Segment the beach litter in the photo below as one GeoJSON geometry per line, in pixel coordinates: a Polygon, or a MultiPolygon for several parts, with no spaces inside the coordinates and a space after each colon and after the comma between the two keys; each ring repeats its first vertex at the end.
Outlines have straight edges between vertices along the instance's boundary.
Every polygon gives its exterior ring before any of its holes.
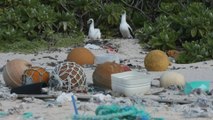
{"type": "Polygon", "coordinates": [[[112,91],[125,95],[126,96],[127,96],[142,95],[149,91],[151,86],[151,84],[152,76],[149,76],[139,72],[133,71],[126,71],[128,72],[116,73],[111,75],[112,83],[111,81],[112,91]]]}
{"type": "MultiPolygon", "coordinates": [[[[63,89],[60,89],[56,91],[47,89],[44,95],[44,87],[39,87],[31,91],[30,89],[22,89],[28,86],[20,86],[16,88],[12,88],[12,90],[21,88],[22,92],[10,93],[10,89],[3,84],[0,83],[1,90],[0,95],[1,103],[3,104],[2,108],[2,119],[4,119],[20,115],[19,117],[23,118],[23,115],[29,116],[29,119],[33,118],[37,119],[33,116],[39,111],[39,113],[43,118],[46,114],[54,113],[61,114],[58,116],[54,116],[54,118],[63,117],[60,110],[64,110],[62,114],[70,116],[70,112],[74,113],[73,118],[83,118],[92,120],[102,118],[115,118],[115,120],[122,118],[141,120],[151,119],[152,120],[164,120],[164,114],[167,118],[173,116],[169,110],[179,111],[174,114],[175,117],[183,118],[195,118],[199,117],[204,118],[212,118],[213,104],[212,97],[208,94],[190,94],[194,91],[199,91],[209,92],[208,85],[204,84],[201,84],[196,87],[191,87],[190,93],[185,96],[183,89],[179,89],[178,86],[183,86],[184,81],[172,80],[173,85],[168,85],[168,79],[167,83],[168,87],[159,86],[160,82],[161,81],[150,78],[151,84],[147,92],[143,93],[145,91],[140,91],[138,86],[143,87],[139,82],[146,82],[147,76],[156,74],[151,71],[147,71],[143,65],[144,59],[139,57],[130,58],[126,58],[126,56],[119,55],[119,53],[106,54],[116,57],[109,60],[120,62],[117,58],[123,60],[119,67],[122,72],[106,75],[108,68],[99,73],[105,78],[110,78],[102,82],[99,78],[100,83],[111,86],[115,85],[115,88],[118,89],[117,85],[122,87],[121,91],[118,95],[115,89],[104,88],[103,85],[88,83],[92,81],[91,77],[86,75],[91,75],[93,68],[97,68],[95,64],[84,66],[86,65],[81,65],[82,69],[87,71],[81,71],[84,78],[82,81],[68,80],[73,82],[67,82],[63,84],[62,80],[58,78],[62,84],[63,89]],[[14,100],[14,104],[19,101],[25,104],[24,108],[18,107],[7,108],[7,104],[14,100]],[[75,108],[68,111],[64,103],[68,103],[70,105],[71,102],[75,102],[75,108]],[[121,79],[115,82],[111,77],[116,74],[123,74],[117,78],[121,79]],[[142,74],[138,76],[133,76],[136,71],[142,74]],[[186,105],[187,109],[185,112],[181,107],[186,105]],[[132,69],[132,72],[129,68],[121,64],[129,65],[132,69]],[[150,115],[159,116],[163,118],[154,118],[150,115]],[[51,94],[51,92],[60,92],[60,94],[51,94]],[[29,110],[35,110],[35,112],[27,112],[26,109],[29,110]],[[55,109],[54,105],[59,105],[55,108],[61,107],[59,109],[55,109]],[[150,114],[145,111],[148,106],[147,112],[151,110],[150,114]],[[172,106],[179,106],[173,109],[172,106]],[[39,109],[40,106],[46,109],[39,109]],[[87,89],[79,89],[79,87],[85,88],[87,89]],[[137,108],[141,105],[142,109],[137,108]],[[185,115],[178,114],[183,112],[185,115]],[[95,86],[86,86],[90,84],[95,86]],[[36,95],[35,92],[41,92],[36,95]],[[39,108],[30,108],[35,106],[39,108]],[[88,74],[88,70],[92,70],[88,74]],[[156,86],[152,86],[155,82],[156,86]],[[166,114],[161,112],[169,112],[166,114]],[[126,80],[125,81],[126,77],[130,79],[126,80]],[[118,107],[113,107],[114,104],[118,107]],[[22,100],[15,100],[19,98],[22,100]],[[148,114],[145,115],[143,113],[147,113],[148,114]],[[130,93],[128,96],[127,92],[130,93]]],[[[63,71],[67,64],[63,64],[67,61],[60,60],[62,62],[54,62],[55,64],[49,71],[50,73],[56,69],[53,68],[64,68],[57,72],[62,73],[69,74],[72,68],[68,68],[66,72],[63,71]],[[57,67],[60,63],[64,66],[57,67]]],[[[167,71],[174,70],[181,70],[179,66],[171,66],[179,69],[170,69],[167,71]]],[[[74,67],[72,72],[74,73],[81,68],[74,67]]],[[[158,71],[155,77],[159,78],[160,74],[163,73],[158,71]]],[[[103,58],[101,58],[100,62],[110,61],[103,58]]],[[[53,59],[50,57],[39,57],[42,58],[47,58],[55,61],[57,59],[53,59]]],[[[56,85],[56,80],[49,80],[56,85]]],[[[74,74],[73,74],[68,77],[79,76],[74,74]]],[[[49,87],[50,83],[49,81],[45,89],[49,87]]],[[[38,63],[41,65],[47,65],[44,63],[38,63]]],[[[26,84],[32,86],[36,84],[26,84]]],[[[100,55],[106,55],[105,51],[104,53],[100,55]]],[[[61,57],[59,54],[58,61],[61,57]]],[[[201,80],[199,81],[205,82],[205,80],[201,80]]],[[[39,85],[43,83],[35,83],[39,85]]],[[[110,47],[106,48],[103,49],[110,49],[110,47]]],[[[187,64],[184,68],[187,69],[187,64]]],[[[53,79],[51,76],[49,79],[53,79]]]]}
{"type": "Polygon", "coordinates": [[[107,89],[111,89],[112,88],[111,85],[111,74],[125,72],[126,70],[123,66],[123,65],[115,63],[116,62],[106,62],[102,64],[98,64],[94,72],[93,73],[92,77],[93,79],[93,84],[95,84],[97,86],[102,87],[107,89]]]}
{"type": "Polygon", "coordinates": [[[160,77],[160,86],[166,88],[173,86],[176,86],[182,88],[185,86],[185,82],[186,82],[183,75],[177,72],[173,72],[169,71],[170,72],[164,72],[160,77]]]}
{"type": "Polygon", "coordinates": [[[85,65],[90,65],[94,64],[94,61],[95,57],[93,53],[88,49],[83,47],[78,47],[73,49],[72,49],[70,53],[68,53],[67,58],[66,60],[70,62],[75,62],[77,64],[82,65],[80,66],[85,65]]]}
{"type": "Polygon", "coordinates": [[[209,92],[210,82],[209,80],[202,80],[198,81],[186,82],[186,84],[184,88],[184,93],[188,95],[189,94],[194,90],[196,89],[200,89],[202,91],[209,92]]]}
{"type": "Polygon", "coordinates": [[[49,80],[49,73],[45,68],[37,66],[33,66],[25,70],[22,76],[22,86],[25,85],[33,84],[38,83],[39,83],[43,82],[47,84],[49,80]]]}
{"type": "Polygon", "coordinates": [[[5,117],[9,115],[7,112],[1,111],[0,112],[0,118],[1,118],[5,117]]]}
{"type": "Polygon", "coordinates": [[[92,44],[89,43],[84,46],[84,47],[88,49],[95,49],[93,50],[103,49],[99,46],[94,44],[92,44]]]}
{"type": "Polygon", "coordinates": [[[24,120],[27,120],[33,118],[33,113],[31,112],[24,112],[26,113],[22,113],[24,114],[22,115],[24,120]]]}
{"type": "MultiPolygon", "coordinates": [[[[73,96],[73,93],[67,93],[63,92],[63,93],[59,95],[56,99],[56,102],[59,103],[63,104],[64,103],[72,101],[71,97],[69,96],[73,96]]],[[[76,97],[75,99],[77,99],[76,97]]]]}
{"type": "Polygon", "coordinates": [[[167,54],[160,50],[153,50],[149,52],[144,59],[144,63],[145,67],[148,71],[165,71],[167,70],[170,63],[167,54]]]}
{"type": "Polygon", "coordinates": [[[136,107],[132,106],[125,106],[123,107],[115,105],[102,105],[97,107],[95,112],[96,116],[86,115],[79,115],[77,114],[73,115],[73,119],[76,120],[82,119],[93,120],[99,120],[103,119],[110,120],[108,119],[118,120],[123,119],[134,120],[138,119],[145,120],[150,120],[150,118],[149,114],[142,110],[138,110],[136,107]]]}
{"type": "Polygon", "coordinates": [[[106,62],[114,62],[119,64],[120,62],[120,60],[118,56],[114,54],[106,53],[105,54],[97,55],[95,57],[95,64],[102,64],[106,62]]]}
{"type": "Polygon", "coordinates": [[[3,80],[4,80],[6,85],[11,88],[13,88],[17,87],[22,86],[22,75],[25,73],[23,72],[32,66],[32,64],[31,63],[25,60],[21,59],[14,59],[8,62],[7,63],[4,68],[3,71],[3,80]]]}
{"type": "Polygon", "coordinates": [[[47,87],[47,84],[42,82],[38,83],[37,83],[26,85],[24,85],[19,87],[13,88],[11,89],[11,93],[22,94],[48,94],[45,92],[43,92],[42,88],[47,87]]]}
{"type": "Polygon", "coordinates": [[[102,103],[111,102],[112,100],[112,96],[108,94],[107,95],[101,94],[103,93],[99,93],[94,95],[93,94],[92,100],[93,102],[98,103],[102,103]]]}

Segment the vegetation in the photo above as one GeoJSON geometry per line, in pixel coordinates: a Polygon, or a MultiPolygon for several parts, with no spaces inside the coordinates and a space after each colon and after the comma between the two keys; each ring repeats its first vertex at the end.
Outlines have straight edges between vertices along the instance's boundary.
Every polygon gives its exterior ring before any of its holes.
{"type": "Polygon", "coordinates": [[[127,20],[136,32],[137,39],[140,39],[141,43],[149,49],[160,49],[166,51],[172,49],[174,49],[182,51],[180,56],[176,62],[183,63],[197,62],[204,60],[213,59],[213,13],[213,2],[210,0],[179,0],[175,1],[165,0],[122,0],[118,1],[114,0],[20,0],[2,0],[0,3],[0,51],[9,51],[32,52],[48,49],[55,47],[66,47],[75,44],[81,44],[87,34],[88,30],[87,20],[90,18],[94,18],[96,26],[100,28],[104,38],[116,37],[120,37],[118,29],[121,14],[124,9],[128,12],[127,20]]]}
{"type": "Polygon", "coordinates": [[[156,17],[155,22],[146,21],[141,29],[139,29],[137,33],[139,39],[146,43],[148,48],[153,49],[160,49],[164,51],[174,49],[179,50],[183,50],[180,56],[177,60],[178,63],[186,63],[197,62],[199,61],[213,59],[212,55],[213,55],[212,51],[213,45],[212,47],[213,21],[213,9],[202,2],[192,2],[188,4],[181,4],[177,2],[173,2],[171,3],[161,3],[159,11],[160,13],[158,17],[156,17]]]}

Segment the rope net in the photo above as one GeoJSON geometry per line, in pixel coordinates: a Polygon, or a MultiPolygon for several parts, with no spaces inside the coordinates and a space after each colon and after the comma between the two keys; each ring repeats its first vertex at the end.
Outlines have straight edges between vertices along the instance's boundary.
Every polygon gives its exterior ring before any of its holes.
{"type": "Polygon", "coordinates": [[[64,62],[60,64],[54,69],[54,74],[57,74],[60,78],[62,82],[62,90],[66,90],[64,91],[69,92],[76,88],[83,87],[85,87],[86,81],[86,76],[84,72],[82,67],[74,62],[64,62]]]}
{"type": "Polygon", "coordinates": [[[142,110],[139,110],[133,106],[129,106],[121,107],[117,105],[112,105],[108,106],[106,105],[102,105],[97,108],[95,112],[96,114],[96,116],[86,115],[74,115],[72,119],[75,120],[151,120],[151,118],[149,114],[142,110]]]}

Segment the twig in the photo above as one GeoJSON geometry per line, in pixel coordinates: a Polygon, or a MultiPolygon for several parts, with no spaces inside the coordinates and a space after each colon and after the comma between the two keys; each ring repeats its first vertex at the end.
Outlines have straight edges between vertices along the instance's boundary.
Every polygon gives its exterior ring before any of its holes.
{"type": "Polygon", "coordinates": [[[123,0],[121,0],[122,3],[131,8],[135,9],[141,13],[143,15],[150,20],[150,18],[140,9],[134,6],[129,4],[123,0]]]}
{"type": "Polygon", "coordinates": [[[82,14],[81,15],[77,14],[76,13],[77,18],[78,16],[80,20],[80,31],[83,31],[84,24],[83,20],[83,16],[84,16],[89,12],[87,11],[82,14]]]}

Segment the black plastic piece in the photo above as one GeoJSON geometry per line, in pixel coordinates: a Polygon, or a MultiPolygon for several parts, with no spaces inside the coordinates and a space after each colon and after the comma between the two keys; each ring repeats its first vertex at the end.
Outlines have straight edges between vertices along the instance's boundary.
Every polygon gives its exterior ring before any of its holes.
{"type": "Polygon", "coordinates": [[[36,84],[31,84],[18,87],[11,89],[11,93],[22,94],[46,94],[48,93],[43,93],[42,90],[42,88],[47,87],[47,84],[45,83],[34,83],[36,84]]]}

